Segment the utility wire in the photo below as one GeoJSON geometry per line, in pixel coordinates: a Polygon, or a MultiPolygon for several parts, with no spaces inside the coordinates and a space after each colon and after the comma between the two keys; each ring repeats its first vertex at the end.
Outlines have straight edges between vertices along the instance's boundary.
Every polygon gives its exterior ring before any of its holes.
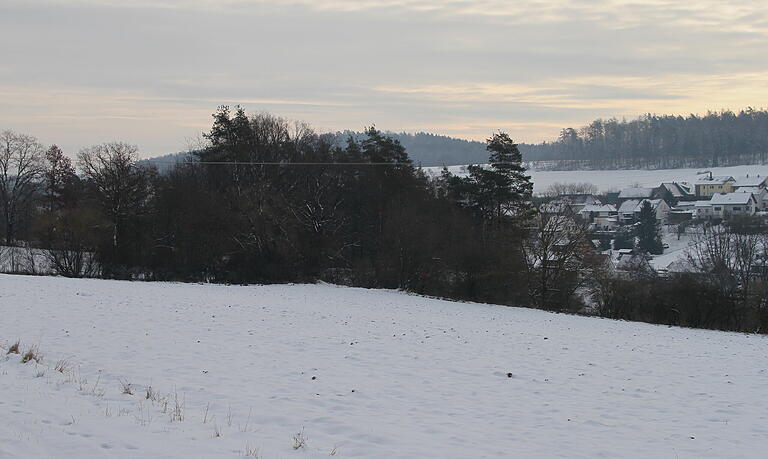
{"type": "Polygon", "coordinates": [[[241,162],[235,161],[231,162],[225,161],[180,161],[176,162],[168,161],[162,161],[142,160],[150,164],[167,165],[199,164],[201,165],[264,165],[287,166],[415,166],[411,163],[399,162],[309,162],[241,162]]]}

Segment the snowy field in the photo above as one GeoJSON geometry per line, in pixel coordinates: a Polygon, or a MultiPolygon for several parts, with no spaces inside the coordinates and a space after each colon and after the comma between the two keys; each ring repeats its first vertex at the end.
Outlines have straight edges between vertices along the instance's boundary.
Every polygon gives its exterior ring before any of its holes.
{"type": "Polygon", "coordinates": [[[768,340],[763,336],[675,328],[553,314],[532,310],[432,300],[396,292],[319,285],[235,286],[128,282],[0,275],[0,418],[0,458],[147,458],[206,457],[316,458],[329,456],[367,458],[763,458],[768,436],[768,340]],[[23,351],[34,344],[43,355],[42,364],[21,364],[19,355],[5,355],[6,350],[18,337],[23,351]],[[67,361],[63,374],[54,369],[59,358],[67,361]]]}
{"type": "MultiPolygon", "coordinates": [[[[585,182],[597,185],[600,192],[611,191],[618,191],[622,189],[635,186],[646,187],[657,187],[663,182],[695,182],[698,172],[705,170],[712,171],[714,175],[728,175],[736,177],[748,175],[768,175],[768,165],[742,165],[744,166],[722,167],[717,168],[646,170],[608,170],[586,171],[529,171],[534,184],[534,193],[540,193],[546,191],[548,187],[555,183],[580,183],[585,182]]],[[[448,170],[457,175],[466,175],[466,166],[450,166],[448,170]]],[[[431,174],[439,174],[443,167],[425,167],[424,170],[431,174]]]]}

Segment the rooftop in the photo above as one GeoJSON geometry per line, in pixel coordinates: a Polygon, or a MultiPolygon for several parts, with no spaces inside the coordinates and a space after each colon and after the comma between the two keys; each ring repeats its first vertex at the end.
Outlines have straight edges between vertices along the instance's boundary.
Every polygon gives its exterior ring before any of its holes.
{"type": "Polygon", "coordinates": [[[639,188],[627,188],[622,190],[619,194],[618,198],[622,199],[650,198],[653,194],[654,190],[653,188],[639,188]]]}
{"type": "Polygon", "coordinates": [[[748,204],[753,197],[751,193],[740,193],[736,192],[732,193],[714,194],[710,202],[712,205],[735,204],[748,204]]]}
{"type": "Polygon", "coordinates": [[[617,210],[615,206],[609,204],[601,205],[588,204],[580,211],[581,213],[594,212],[616,212],[617,210]]]}
{"type": "Polygon", "coordinates": [[[661,184],[661,186],[671,193],[673,197],[679,198],[687,196],[692,194],[690,188],[690,186],[686,183],[670,182],[666,182],[661,184]]]}
{"type": "Polygon", "coordinates": [[[709,177],[711,176],[707,174],[698,177],[696,183],[698,185],[717,184],[721,184],[721,185],[726,183],[736,181],[732,176],[715,176],[709,177]]]}
{"type": "Polygon", "coordinates": [[[738,188],[735,192],[742,193],[746,193],[759,194],[765,191],[765,189],[760,187],[754,186],[743,186],[738,188]]]}
{"type": "Polygon", "coordinates": [[[649,202],[654,210],[658,207],[662,200],[660,199],[652,199],[654,200],[646,199],[641,200],[630,200],[623,202],[618,211],[622,213],[636,212],[640,212],[642,206],[645,201],[649,202]]]}

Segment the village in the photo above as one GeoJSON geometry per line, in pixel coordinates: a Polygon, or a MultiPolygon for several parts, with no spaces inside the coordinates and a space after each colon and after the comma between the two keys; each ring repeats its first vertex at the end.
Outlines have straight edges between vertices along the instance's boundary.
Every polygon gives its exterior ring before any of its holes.
{"type": "Polygon", "coordinates": [[[714,175],[708,171],[700,172],[695,181],[677,181],[663,182],[655,187],[632,186],[613,192],[559,193],[538,208],[542,213],[567,213],[576,223],[583,225],[585,237],[591,242],[589,246],[592,257],[597,257],[608,264],[610,268],[621,271],[631,267],[636,268],[639,260],[660,274],[687,271],[686,253],[690,243],[690,235],[720,224],[753,218],[768,216],[768,176],[758,174],[739,177],[723,175],[714,175]],[[632,229],[640,224],[642,206],[650,206],[656,218],[662,242],[661,253],[653,254],[638,250],[632,229]]]}

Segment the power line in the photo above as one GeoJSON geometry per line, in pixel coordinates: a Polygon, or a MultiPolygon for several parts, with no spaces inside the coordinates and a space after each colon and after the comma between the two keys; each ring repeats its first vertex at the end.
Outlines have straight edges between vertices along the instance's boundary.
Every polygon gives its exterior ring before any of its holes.
{"type": "Polygon", "coordinates": [[[171,161],[153,161],[150,159],[144,161],[150,164],[167,165],[182,165],[189,164],[212,165],[253,165],[296,166],[413,166],[413,163],[399,162],[323,162],[250,162],[228,161],[179,161],[175,162],[171,161]]]}

